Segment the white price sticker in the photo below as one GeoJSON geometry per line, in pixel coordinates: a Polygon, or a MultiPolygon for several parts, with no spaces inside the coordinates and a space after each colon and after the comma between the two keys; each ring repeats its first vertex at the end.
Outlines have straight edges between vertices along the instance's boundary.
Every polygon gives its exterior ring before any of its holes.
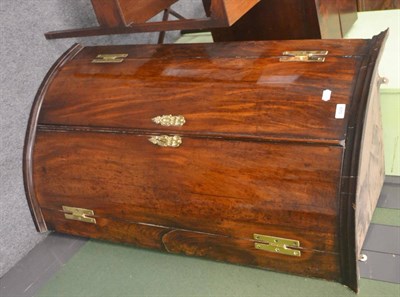
{"type": "Polygon", "coordinates": [[[323,91],[322,98],[323,101],[329,101],[331,98],[332,91],[328,89],[327,89],[323,91]]]}
{"type": "Polygon", "coordinates": [[[345,117],[346,104],[338,104],[336,105],[336,109],[335,118],[338,119],[344,119],[345,117]]]}

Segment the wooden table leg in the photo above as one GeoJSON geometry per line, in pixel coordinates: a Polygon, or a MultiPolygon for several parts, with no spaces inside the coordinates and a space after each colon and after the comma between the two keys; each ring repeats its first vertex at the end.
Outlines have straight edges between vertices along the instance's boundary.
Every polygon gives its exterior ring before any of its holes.
{"type": "MultiPolygon", "coordinates": [[[[159,33],[158,44],[163,44],[165,38],[166,32],[167,31],[162,31],[159,33]]],[[[166,9],[165,8],[163,15],[162,21],[167,21],[170,13],[170,8],[166,9]]]]}

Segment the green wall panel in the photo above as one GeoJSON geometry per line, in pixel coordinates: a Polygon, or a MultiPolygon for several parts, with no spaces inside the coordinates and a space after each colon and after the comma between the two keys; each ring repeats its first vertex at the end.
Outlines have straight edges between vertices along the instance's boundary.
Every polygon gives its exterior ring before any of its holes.
{"type": "Polygon", "coordinates": [[[381,101],[384,141],[385,163],[385,171],[387,175],[393,175],[400,176],[400,89],[381,89],[381,101]]]}

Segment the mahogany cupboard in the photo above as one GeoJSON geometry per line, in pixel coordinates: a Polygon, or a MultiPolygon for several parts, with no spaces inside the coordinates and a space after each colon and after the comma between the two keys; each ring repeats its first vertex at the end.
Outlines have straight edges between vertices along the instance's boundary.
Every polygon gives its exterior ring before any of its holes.
{"type": "Polygon", "coordinates": [[[385,32],[369,40],[323,40],[271,41],[178,45],[137,45],[84,47],[76,44],[56,62],[43,81],[33,105],[27,133],[24,156],[24,174],[27,197],[37,229],[41,232],[52,230],[87,237],[126,243],[167,252],[211,258],[216,260],[337,281],[357,290],[357,260],[384,179],[382,140],[378,91],[382,79],[377,75],[377,63],[386,36],[385,32]]]}

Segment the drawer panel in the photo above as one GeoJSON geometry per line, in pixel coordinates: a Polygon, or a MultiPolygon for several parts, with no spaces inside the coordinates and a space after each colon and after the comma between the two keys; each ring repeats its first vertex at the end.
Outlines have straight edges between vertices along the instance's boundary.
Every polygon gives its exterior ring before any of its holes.
{"type": "Polygon", "coordinates": [[[75,221],[65,220],[62,212],[43,210],[46,221],[50,230],[81,236],[98,239],[131,244],[136,246],[160,250],[166,252],[209,258],[214,260],[284,272],[288,272],[311,277],[321,277],[331,280],[340,280],[340,274],[338,254],[305,250],[301,250],[301,257],[295,257],[273,253],[255,249],[253,240],[237,239],[228,237],[174,229],[157,226],[143,225],[125,221],[101,218],[96,218],[97,224],[87,224],[75,221]]]}
{"type": "Polygon", "coordinates": [[[254,135],[260,137],[270,137],[340,141],[344,139],[349,112],[344,113],[344,119],[335,118],[337,104],[349,104],[354,90],[354,82],[360,62],[359,58],[328,56],[325,63],[287,63],[279,62],[279,57],[251,58],[242,59],[232,58],[215,58],[133,59],[127,58],[123,63],[109,64],[90,64],[96,55],[86,60],[77,59],[62,68],[50,85],[41,109],[39,120],[40,124],[66,125],[103,128],[108,127],[124,129],[163,129],[169,131],[239,135],[254,135]],[[152,117],[171,115],[183,115],[187,122],[181,127],[163,127],[152,122],[152,117]],[[329,101],[321,100],[325,88],[332,92],[329,101]]]}
{"type": "Polygon", "coordinates": [[[159,147],[148,141],[149,135],[138,135],[84,132],[48,132],[42,131],[38,133],[34,156],[34,178],[37,198],[42,208],[61,209],[63,205],[94,209],[102,216],[120,218],[133,221],[245,238],[250,238],[253,234],[281,228],[283,233],[295,230],[310,237],[309,248],[325,250],[336,250],[338,210],[337,200],[342,151],[342,147],[333,147],[279,143],[255,142],[183,137],[183,144],[177,148],[159,147]],[[322,234],[311,240],[312,234],[322,234]]]}

